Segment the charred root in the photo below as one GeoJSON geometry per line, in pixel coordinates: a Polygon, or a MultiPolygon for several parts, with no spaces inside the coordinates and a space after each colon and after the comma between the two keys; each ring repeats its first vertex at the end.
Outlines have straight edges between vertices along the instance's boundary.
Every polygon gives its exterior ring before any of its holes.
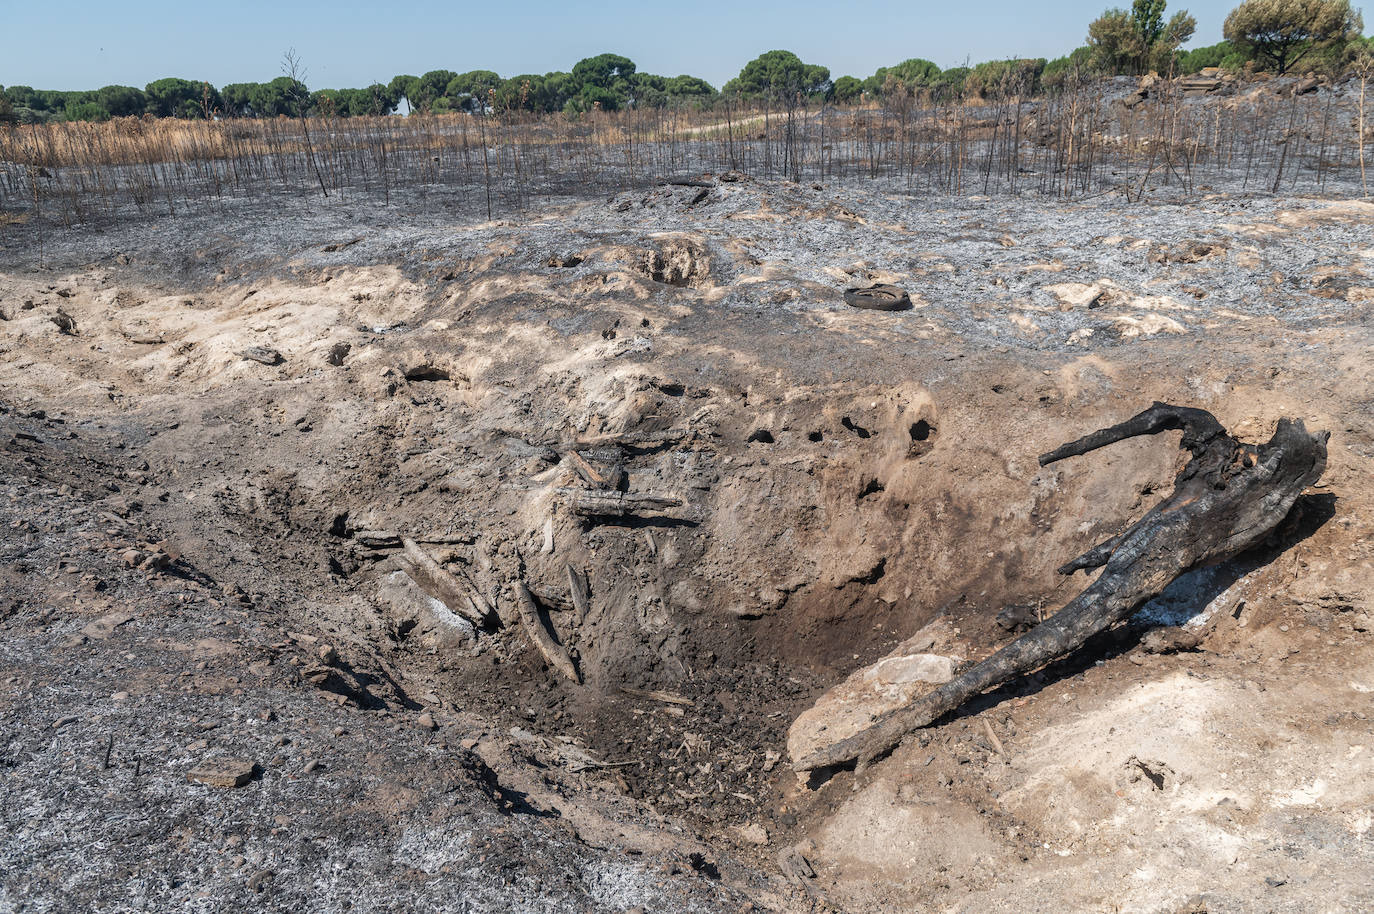
{"type": "Polygon", "coordinates": [[[1270,441],[1257,446],[1235,440],[1214,416],[1203,410],[1158,403],[1123,423],[1094,432],[1039,458],[1041,465],[1083,454],[1127,438],[1181,429],[1181,446],[1193,456],[1177,476],[1173,493],[1121,534],[1060,567],[1061,574],[1101,566],[1104,570],[1095,582],[1063,608],[985,660],[908,706],[889,713],[856,735],[793,760],[798,771],[840,766],[857,761],[861,766],[890,751],[911,731],[928,725],[980,693],[1028,673],[1081,647],[1086,640],[1122,621],[1192,568],[1224,561],[1257,544],[1284,521],[1302,491],[1318,481],[1325,469],[1327,432],[1308,433],[1300,420],[1281,419],[1270,441]]]}

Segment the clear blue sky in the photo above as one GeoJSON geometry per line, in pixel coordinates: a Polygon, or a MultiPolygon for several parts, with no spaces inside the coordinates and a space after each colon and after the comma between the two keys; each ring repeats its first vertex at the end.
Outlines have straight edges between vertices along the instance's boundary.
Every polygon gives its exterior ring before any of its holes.
{"type": "MultiPolygon", "coordinates": [[[[27,2],[8,0],[0,10],[0,27],[7,36],[0,54],[0,84],[73,91],[113,84],[140,86],[165,76],[207,80],[218,87],[231,82],[265,81],[279,75],[282,52],[293,46],[301,57],[311,88],[353,87],[434,69],[490,69],[504,76],[569,69],[578,59],[609,51],[630,57],[643,72],[699,75],[718,87],[757,54],[777,47],[794,51],[805,61],[830,67],[832,75],[869,76],[876,68],[912,57],[927,57],[943,67],[1012,56],[1057,57],[1083,42],[1088,22],[1110,5],[1130,6],[1130,0],[923,2],[804,0],[701,0],[660,4],[614,0],[599,4],[533,0],[477,3],[412,0],[398,4],[339,2],[225,2],[70,0],[27,2]]],[[[1237,1],[1175,3],[1168,13],[1187,8],[1199,22],[1193,46],[1221,41],[1222,20],[1237,1]]]]}

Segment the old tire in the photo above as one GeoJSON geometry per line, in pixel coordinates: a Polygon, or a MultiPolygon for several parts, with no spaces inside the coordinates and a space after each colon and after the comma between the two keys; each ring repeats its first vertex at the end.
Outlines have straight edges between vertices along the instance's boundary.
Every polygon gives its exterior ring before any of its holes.
{"type": "Polygon", "coordinates": [[[888,284],[878,284],[864,289],[854,288],[845,290],[844,299],[847,304],[855,308],[884,311],[897,311],[908,310],[913,307],[908,294],[899,287],[888,284]]]}

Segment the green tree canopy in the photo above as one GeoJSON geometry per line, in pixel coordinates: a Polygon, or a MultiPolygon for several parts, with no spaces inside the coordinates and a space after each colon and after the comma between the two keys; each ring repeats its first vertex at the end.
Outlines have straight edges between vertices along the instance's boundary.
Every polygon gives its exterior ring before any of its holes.
{"type": "Polygon", "coordinates": [[[666,79],[664,89],[667,95],[675,97],[710,97],[716,94],[715,88],[704,79],[684,74],[666,79]]]}
{"type": "Polygon", "coordinates": [[[37,109],[38,93],[33,88],[28,86],[17,85],[8,87],[4,92],[5,96],[11,103],[14,108],[28,108],[37,109]]]}
{"type": "Polygon", "coordinates": [[[1360,37],[1363,21],[1359,13],[1352,9],[1348,0],[1246,0],[1230,13],[1224,23],[1223,34],[1235,46],[1282,75],[1297,65],[1329,49],[1340,48],[1360,37]]]}
{"type": "Polygon", "coordinates": [[[1218,67],[1238,71],[1250,58],[1249,54],[1239,48],[1232,42],[1224,40],[1216,44],[1192,49],[1181,54],[1177,62],[1181,73],[1195,73],[1205,68],[1218,67]]]}
{"type": "Polygon", "coordinates": [[[636,65],[629,59],[619,55],[606,53],[578,61],[573,67],[570,75],[574,88],[564,107],[571,112],[585,112],[597,107],[603,110],[615,110],[634,103],[639,87],[661,92],[661,87],[637,78],[636,65]]]}
{"type": "Polygon", "coordinates": [[[569,98],[563,108],[569,113],[584,113],[596,109],[608,111],[618,110],[620,106],[620,98],[614,91],[592,84],[584,84],[575,95],[569,98]]]}
{"type": "Polygon", "coordinates": [[[1197,22],[1186,10],[1178,12],[1166,22],[1162,17],[1166,7],[1166,0],[1135,0],[1131,12],[1118,8],[1109,9],[1089,25],[1088,46],[1092,48],[1096,66],[1110,73],[1138,73],[1152,69],[1167,70],[1177,49],[1191,38],[1197,22]]]}
{"type": "Polygon", "coordinates": [[[210,114],[223,107],[222,100],[217,90],[207,82],[172,78],[164,78],[148,84],[145,88],[150,112],[162,117],[175,117],[192,119],[204,117],[208,108],[210,114]]]}
{"type": "Polygon", "coordinates": [[[255,83],[237,83],[224,86],[221,90],[221,96],[223,103],[223,114],[228,117],[250,117],[256,114],[252,106],[252,99],[261,84],[255,83]]]}
{"type": "Polygon", "coordinates": [[[636,65],[626,57],[608,53],[578,61],[574,66],[571,73],[573,79],[580,87],[589,85],[613,91],[628,85],[630,77],[636,73],[636,65]]]}
{"type": "Polygon", "coordinates": [[[396,75],[388,84],[388,95],[395,98],[399,104],[400,99],[405,98],[410,109],[414,110],[416,106],[411,99],[415,85],[418,81],[418,77],[411,75],[396,75]]]}
{"type": "Polygon", "coordinates": [[[963,78],[963,92],[982,98],[992,98],[1032,94],[1039,89],[1041,75],[1047,63],[1044,58],[1032,59],[1013,59],[985,62],[977,65],[963,78]]]}
{"type": "Polygon", "coordinates": [[[446,98],[445,92],[450,82],[458,75],[452,71],[440,69],[427,72],[407,85],[406,96],[412,108],[424,112],[444,109],[445,105],[437,105],[440,99],[446,98]]]}
{"type": "Polygon", "coordinates": [[[111,115],[104,107],[93,101],[78,102],[74,101],[67,104],[65,111],[65,120],[70,121],[105,121],[110,119],[111,115]]]}
{"type": "Polygon", "coordinates": [[[503,81],[497,73],[485,70],[476,70],[454,76],[446,86],[444,94],[450,101],[451,107],[472,112],[483,110],[490,99],[490,93],[500,87],[503,81]]]}
{"type": "Polygon", "coordinates": [[[391,114],[395,110],[400,97],[392,93],[389,86],[378,83],[374,83],[365,88],[350,90],[348,112],[350,116],[382,116],[391,114]]]}
{"type": "Polygon", "coordinates": [[[863,89],[872,95],[879,96],[900,93],[910,95],[922,89],[929,89],[939,84],[941,69],[931,61],[920,58],[911,58],[891,67],[881,67],[871,76],[863,81],[863,89]]]}
{"type": "Polygon", "coordinates": [[[803,97],[827,93],[830,88],[829,70],[822,66],[805,64],[794,52],[772,49],[746,64],[737,77],[726,84],[723,91],[729,94],[768,98],[784,102],[790,107],[803,97]]]}
{"type": "Polygon", "coordinates": [[[288,76],[279,76],[267,83],[252,84],[253,88],[248,101],[254,116],[263,117],[292,116],[298,114],[297,105],[303,102],[308,96],[308,90],[305,84],[288,76]]]}
{"type": "Polygon", "coordinates": [[[835,79],[832,85],[831,97],[834,102],[841,105],[851,104],[859,99],[863,91],[863,82],[852,76],[845,75],[835,79]]]}
{"type": "Polygon", "coordinates": [[[1045,87],[1061,87],[1072,78],[1076,77],[1080,78],[1092,71],[1093,65],[1093,48],[1082,46],[1065,56],[1048,61],[1041,74],[1041,84],[1045,87]]]}
{"type": "Polygon", "coordinates": [[[544,75],[532,74],[523,74],[504,80],[497,88],[494,96],[497,108],[503,110],[519,110],[535,112],[553,112],[562,110],[575,93],[576,88],[571,73],[556,71],[544,75]]]}
{"type": "Polygon", "coordinates": [[[143,115],[148,105],[148,97],[144,91],[134,87],[110,85],[96,91],[94,101],[112,116],[119,117],[143,115]]]}

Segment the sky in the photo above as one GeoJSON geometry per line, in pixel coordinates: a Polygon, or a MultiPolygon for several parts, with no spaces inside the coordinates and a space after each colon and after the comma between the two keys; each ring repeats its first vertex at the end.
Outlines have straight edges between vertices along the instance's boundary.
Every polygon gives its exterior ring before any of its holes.
{"type": "MultiPolygon", "coordinates": [[[[504,76],[569,69],[580,59],[608,51],[630,57],[640,70],[669,76],[684,73],[703,77],[718,88],[755,55],[776,48],[792,50],[808,63],[828,66],[832,76],[864,76],[913,56],[931,59],[943,68],[1006,57],[1057,57],[1084,43],[1088,23],[1110,5],[1130,6],[1130,0],[1074,0],[1052,3],[982,0],[978,2],[894,2],[890,0],[735,0],[697,0],[667,4],[611,0],[598,4],[536,0],[479,3],[411,0],[395,6],[349,0],[216,3],[73,0],[27,3],[10,0],[0,14],[0,28],[10,36],[0,57],[0,84],[64,90],[92,89],[109,84],[141,86],[168,75],[216,84],[267,81],[281,74],[281,58],[288,47],[297,50],[311,89],[357,87],[432,70],[493,70],[504,76]]],[[[1165,16],[1187,8],[1199,21],[1192,47],[1220,42],[1222,22],[1236,1],[1172,4],[1165,16]]]]}

